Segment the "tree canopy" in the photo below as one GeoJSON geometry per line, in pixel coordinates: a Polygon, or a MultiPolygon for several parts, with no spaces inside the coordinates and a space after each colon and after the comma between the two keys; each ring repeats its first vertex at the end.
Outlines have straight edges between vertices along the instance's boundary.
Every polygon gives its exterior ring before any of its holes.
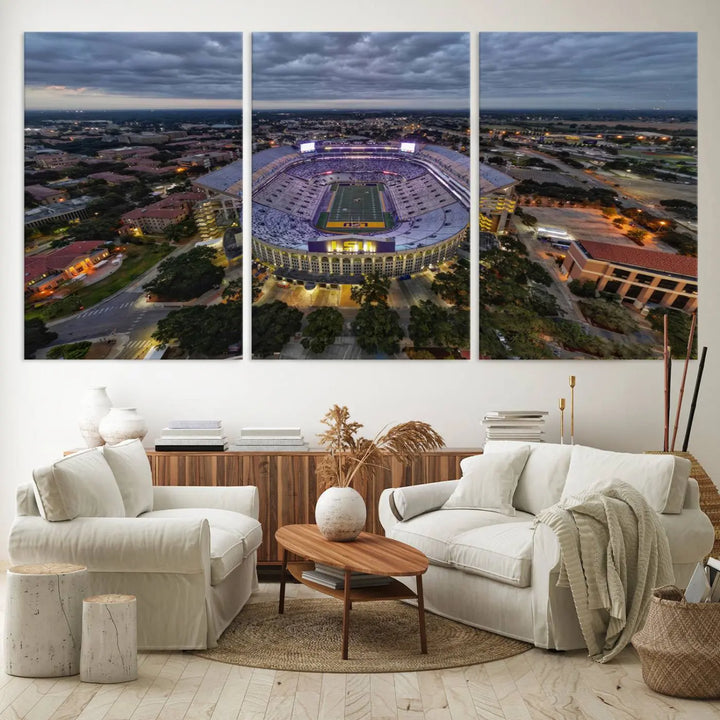
{"type": "Polygon", "coordinates": [[[461,308],[444,308],[435,304],[430,300],[425,300],[416,305],[411,307],[408,334],[416,347],[435,346],[450,348],[456,348],[467,347],[469,343],[469,312],[461,308]]]}
{"type": "Polygon", "coordinates": [[[262,357],[267,357],[275,353],[279,353],[292,336],[301,329],[303,316],[301,311],[280,301],[275,301],[252,307],[252,348],[253,356],[262,357]]]}
{"type": "Polygon", "coordinates": [[[362,306],[352,324],[352,330],[361,349],[371,354],[382,353],[392,355],[399,352],[399,340],[405,335],[400,325],[398,313],[390,308],[383,301],[375,304],[366,303],[362,306]]]}
{"type": "Polygon", "coordinates": [[[144,289],[164,299],[183,301],[198,297],[212,288],[219,286],[224,274],[224,270],[213,263],[217,256],[216,250],[206,247],[196,247],[187,252],[167,258],[160,263],[156,277],[144,285],[144,289]]]}
{"type": "Polygon", "coordinates": [[[42,319],[38,318],[33,318],[25,320],[25,341],[24,358],[29,359],[34,358],[36,350],[49,344],[58,337],[57,333],[48,329],[42,319]]]}
{"type": "Polygon", "coordinates": [[[391,282],[391,278],[374,273],[365,276],[365,282],[360,286],[354,286],[351,291],[351,299],[359,304],[386,302],[391,282]]]}
{"type": "Polygon", "coordinates": [[[450,271],[440,272],[436,274],[432,284],[432,291],[449,303],[456,306],[465,308],[469,307],[470,285],[470,270],[469,263],[463,259],[459,259],[450,271]]]}
{"type": "Polygon", "coordinates": [[[195,356],[216,357],[227,354],[230,345],[242,345],[242,301],[232,301],[226,303],[207,306],[195,306],[172,311],[164,318],[158,321],[158,328],[152,336],[160,345],[167,345],[176,341],[181,350],[195,356]]]}
{"type": "Polygon", "coordinates": [[[320,354],[333,344],[338,335],[342,332],[344,321],[342,314],[334,307],[322,307],[308,314],[303,332],[302,346],[316,354],[320,354]]]}

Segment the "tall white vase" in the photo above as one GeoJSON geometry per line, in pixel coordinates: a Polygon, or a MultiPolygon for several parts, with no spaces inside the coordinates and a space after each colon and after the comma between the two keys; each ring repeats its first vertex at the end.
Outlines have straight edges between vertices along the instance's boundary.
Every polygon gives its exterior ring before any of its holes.
{"type": "Polygon", "coordinates": [[[138,414],[136,408],[111,408],[107,415],[102,419],[99,425],[99,433],[107,444],[112,445],[119,443],[125,440],[138,438],[142,440],[147,433],[148,427],[143,417],[138,414]]]}
{"type": "Polygon", "coordinates": [[[350,487],[330,487],[319,496],[315,509],[315,518],[318,528],[325,538],[332,541],[350,541],[355,539],[364,528],[366,519],[366,508],[363,498],[357,491],[350,487]]]}
{"type": "Polygon", "coordinates": [[[87,390],[84,396],[81,408],[81,414],[78,422],[81,434],[85,442],[88,447],[95,447],[103,445],[105,442],[98,431],[99,422],[109,411],[112,406],[112,402],[106,392],[106,387],[94,387],[87,390]]]}

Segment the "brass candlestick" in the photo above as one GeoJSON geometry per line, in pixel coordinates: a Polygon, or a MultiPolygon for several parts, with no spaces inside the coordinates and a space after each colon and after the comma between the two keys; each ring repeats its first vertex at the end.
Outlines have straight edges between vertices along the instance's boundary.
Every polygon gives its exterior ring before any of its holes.
{"type": "Polygon", "coordinates": [[[570,420],[570,425],[571,445],[574,445],[574,392],[576,377],[571,375],[569,378],[569,384],[571,389],[570,410],[571,415],[570,420]]]}
{"type": "Polygon", "coordinates": [[[561,416],[560,441],[561,444],[564,444],[564,413],[566,405],[566,400],[564,397],[559,399],[559,408],[561,416]]]}

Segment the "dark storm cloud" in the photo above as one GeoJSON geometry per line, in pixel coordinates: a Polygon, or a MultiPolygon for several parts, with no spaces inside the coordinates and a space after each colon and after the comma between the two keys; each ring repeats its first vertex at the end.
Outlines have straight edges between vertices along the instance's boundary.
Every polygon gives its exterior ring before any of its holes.
{"type": "Polygon", "coordinates": [[[480,80],[481,108],[584,108],[619,109],[640,108],[695,109],[697,104],[697,37],[695,33],[526,33],[480,33],[480,80]]]}
{"type": "Polygon", "coordinates": [[[253,33],[253,96],[255,100],[281,102],[291,99],[300,99],[320,105],[337,101],[358,100],[392,103],[400,106],[407,101],[417,103],[426,98],[443,99],[455,108],[469,105],[469,37],[467,33],[319,33],[253,33]]]}
{"type": "Polygon", "coordinates": [[[241,98],[242,36],[238,33],[25,33],[25,81],[28,88],[52,87],[85,88],[104,94],[168,98],[195,98],[218,99],[241,98]]]}

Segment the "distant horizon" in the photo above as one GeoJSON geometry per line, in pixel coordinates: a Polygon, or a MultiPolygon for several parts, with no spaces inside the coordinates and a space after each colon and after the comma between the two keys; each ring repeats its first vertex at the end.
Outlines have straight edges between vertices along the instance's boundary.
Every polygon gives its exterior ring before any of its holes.
{"type": "MultiPolygon", "coordinates": [[[[642,114],[652,115],[685,114],[698,115],[697,108],[585,108],[547,107],[539,108],[517,107],[480,107],[480,117],[484,112],[491,113],[518,114],[554,114],[558,115],[577,114],[596,114],[600,113],[637,115],[642,114]]],[[[329,108],[298,107],[290,107],[264,108],[253,107],[250,113],[318,113],[329,112],[334,114],[353,113],[417,113],[437,114],[448,113],[452,114],[469,113],[469,108],[457,107],[363,107],[329,108]]],[[[24,113],[90,114],[95,113],[115,113],[122,114],[168,112],[176,113],[229,112],[242,112],[242,105],[223,107],[212,106],[198,107],[176,107],[172,106],[152,108],[145,107],[129,108],[25,108],[24,113]]]]}

